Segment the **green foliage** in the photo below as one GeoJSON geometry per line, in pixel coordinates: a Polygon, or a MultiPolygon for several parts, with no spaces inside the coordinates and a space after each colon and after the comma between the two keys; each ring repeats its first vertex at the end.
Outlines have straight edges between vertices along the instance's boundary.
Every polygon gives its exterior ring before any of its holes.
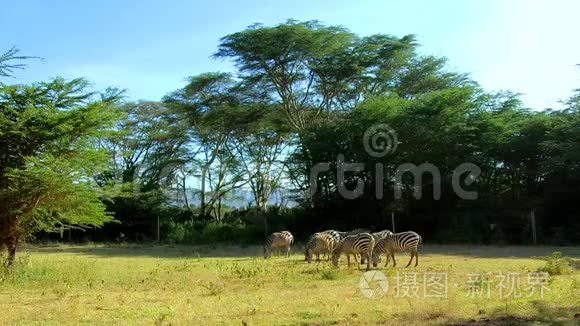
{"type": "Polygon", "coordinates": [[[200,223],[196,221],[188,221],[182,222],[170,221],[164,222],[162,228],[163,232],[163,240],[171,243],[196,244],[222,242],[241,243],[254,243],[263,239],[263,229],[249,226],[224,224],[215,222],[207,223],[200,223]]]}
{"type": "Polygon", "coordinates": [[[66,161],[49,156],[41,158],[30,158],[24,169],[10,169],[6,175],[9,187],[0,191],[0,197],[5,204],[5,216],[17,216],[19,227],[30,235],[39,231],[55,231],[56,227],[72,225],[79,227],[92,226],[101,226],[112,219],[105,212],[104,205],[100,200],[98,192],[92,187],[84,174],[80,174],[76,162],[66,161]]]}
{"type": "MultiPolygon", "coordinates": [[[[6,246],[37,231],[105,223],[109,221],[97,199],[122,223],[105,227],[103,239],[113,239],[121,232],[130,234],[130,239],[155,238],[159,220],[161,240],[177,243],[222,241],[261,242],[266,233],[289,228],[299,239],[324,228],[349,229],[361,227],[381,229],[390,227],[389,213],[394,212],[400,217],[399,229],[414,229],[431,241],[487,243],[529,243],[531,239],[530,211],[535,210],[539,242],[565,245],[579,241],[580,231],[576,201],[580,200],[580,137],[579,90],[564,102],[564,111],[525,109],[517,94],[509,92],[488,93],[464,74],[448,70],[445,58],[418,54],[414,35],[398,37],[382,33],[361,37],[341,26],[328,26],[316,21],[288,21],[271,27],[258,24],[222,37],[214,57],[234,61],[236,68],[233,72],[209,72],[191,76],[183,87],[167,95],[161,102],[123,102],[123,91],[111,88],[98,95],[87,91],[88,82],[82,79],[52,81],[27,85],[0,85],[0,196],[8,202],[6,212],[0,212],[0,226],[7,231],[0,238],[0,245],[6,246]],[[361,142],[370,126],[387,124],[397,132],[397,151],[380,158],[369,155],[361,142]],[[426,173],[417,188],[409,172],[401,179],[402,198],[394,200],[397,167],[404,163],[436,165],[442,181],[426,173]],[[346,173],[346,189],[363,184],[362,196],[348,201],[338,192],[338,155],[344,155],[346,161],[364,163],[365,171],[346,173]],[[477,201],[461,200],[453,188],[454,170],[462,163],[473,163],[482,170],[476,181],[467,185],[466,175],[459,179],[466,189],[477,192],[477,201]],[[322,162],[330,162],[330,170],[317,176],[317,194],[306,198],[311,169],[322,162]],[[379,163],[385,171],[383,180],[378,179],[374,169],[379,163]],[[432,193],[441,187],[441,198],[434,201],[432,193]],[[285,207],[292,200],[293,209],[279,209],[273,206],[285,207]],[[237,210],[240,201],[250,207],[237,210]],[[377,198],[376,189],[382,189],[382,198],[377,198]],[[420,199],[414,196],[416,188],[422,195],[420,199]]],[[[0,75],[10,75],[23,58],[13,48],[0,58],[0,75]]]]}
{"type": "Polygon", "coordinates": [[[3,53],[0,56],[0,77],[13,77],[14,70],[23,69],[26,67],[26,63],[14,63],[14,61],[31,59],[36,57],[17,55],[21,51],[14,47],[3,53]]]}
{"type": "Polygon", "coordinates": [[[380,34],[359,38],[341,26],[325,26],[316,21],[301,22],[290,20],[285,23],[271,27],[256,24],[243,31],[223,37],[214,57],[233,59],[239,70],[239,76],[246,87],[256,87],[262,89],[271,101],[280,103],[279,107],[285,114],[290,128],[303,134],[306,128],[318,120],[325,121],[333,111],[352,109],[364,98],[395,93],[403,97],[413,97],[419,94],[462,84],[465,78],[454,74],[441,72],[444,60],[428,57],[419,59],[414,52],[416,44],[412,34],[401,38],[380,34]]]}
{"type": "MultiPolygon", "coordinates": [[[[134,148],[146,148],[160,131],[174,130],[164,136],[175,140],[177,145],[141,161],[165,168],[168,162],[178,162],[165,170],[172,193],[191,214],[184,219],[179,212],[153,215],[164,216],[162,231],[170,242],[192,242],[232,239],[261,241],[265,233],[286,228],[295,231],[296,237],[307,237],[309,233],[324,228],[350,229],[360,227],[389,228],[388,214],[394,210],[402,218],[401,227],[415,230],[436,242],[527,243],[531,241],[529,219],[530,209],[536,209],[540,242],[556,241],[565,244],[576,240],[580,225],[574,218],[577,210],[558,207],[573,207],[580,189],[579,125],[576,95],[566,102],[568,108],[560,112],[540,111],[524,108],[517,95],[510,92],[487,93],[465,75],[446,68],[446,59],[417,53],[418,45],[413,35],[398,37],[382,34],[361,37],[340,26],[326,26],[316,21],[289,21],[273,26],[255,25],[222,38],[214,57],[234,61],[237,69],[231,73],[213,72],[191,76],[186,86],[166,96],[162,104],[136,105],[126,134],[131,143],[134,130],[146,140],[134,148]],[[428,173],[422,178],[422,199],[413,198],[414,181],[408,173],[403,179],[403,198],[395,202],[393,177],[402,163],[431,163],[442,173],[440,185],[428,173]],[[361,143],[368,127],[386,123],[396,131],[399,142],[396,152],[381,158],[369,156],[361,143]],[[483,171],[477,181],[466,188],[478,194],[478,201],[463,201],[455,195],[452,180],[455,168],[465,162],[476,164],[483,171]],[[348,161],[364,163],[365,171],[346,174],[346,186],[351,189],[360,179],[364,186],[363,195],[355,200],[345,200],[337,191],[337,157],[341,153],[348,161]],[[304,198],[312,167],[321,162],[330,162],[331,170],[318,176],[318,191],[313,198],[304,198]],[[269,209],[271,198],[280,191],[290,193],[299,206],[281,213],[269,209]],[[239,189],[251,191],[251,209],[235,209],[223,216],[225,202],[236,197],[239,189]],[[384,180],[376,181],[373,167],[379,162],[384,168],[384,180]],[[433,200],[432,191],[440,186],[443,194],[441,200],[433,200]],[[384,199],[377,200],[375,191],[380,181],[384,199]],[[201,202],[194,209],[188,192],[201,202]]],[[[160,183],[158,178],[151,177],[152,184],[160,183]]]]}
{"type": "MultiPolygon", "coordinates": [[[[37,277],[43,275],[40,273],[32,273],[28,267],[29,261],[29,255],[20,255],[13,263],[10,267],[4,264],[0,264],[0,286],[6,284],[19,284],[17,283],[25,284],[31,282],[34,277],[37,277]],[[37,275],[30,275],[35,274],[37,275]]],[[[5,257],[3,252],[0,252],[0,261],[4,261],[8,257],[5,257]]]]}
{"type": "Polygon", "coordinates": [[[549,256],[539,258],[546,261],[545,265],[537,270],[540,272],[546,272],[553,276],[567,274],[571,272],[569,259],[563,256],[561,252],[554,252],[549,256]]]}
{"type": "Polygon", "coordinates": [[[91,149],[91,141],[105,133],[118,116],[110,108],[114,103],[91,99],[94,94],[86,91],[88,83],[82,79],[66,80],[58,78],[48,82],[26,85],[0,86],[0,199],[5,207],[0,214],[0,247],[5,246],[10,249],[9,264],[14,260],[14,249],[17,244],[39,231],[53,231],[57,227],[73,227],[100,226],[111,220],[99,198],[99,194],[91,177],[106,167],[103,153],[91,149]]]}
{"type": "Polygon", "coordinates": [[[322,280],[335,280],[339,278],[339,271],[336,269],[325,269],[327,270],[323,270],[320,275],[322,280]]]}

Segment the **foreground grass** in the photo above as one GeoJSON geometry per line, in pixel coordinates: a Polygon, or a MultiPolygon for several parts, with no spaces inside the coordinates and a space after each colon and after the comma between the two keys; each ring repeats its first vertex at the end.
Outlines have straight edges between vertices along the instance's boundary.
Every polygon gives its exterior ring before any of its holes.
{"type": "Polygon", "coordinates": [[[21,253],[19,265],[14,271],[0,274],[0,324],[164,324],[215,325],[222,324],[247,325],[343,324],[347,325],[386,324],[564,324],[576,325],[580,320],[580,248],[425,246],[418,268],[404,268],[408,260],[408,255],[398,255],[398,267],[380,268],[388,277],[389,289],[384,296],[373,300],[364,297],[359,290],[359,281],[363,272],[355,267],[347,268],[344,258],[339,271],[324,263],[307,265],[299,254],[287,258],[275,257],[266,261],[259,256],[259,247],[213,247],[207,246],[185,247],[127,245],[123,246],[62,246],[32,247],[21,253]],[[545,262],[535,257],[545,255],[557,250],[570,257],[571,268],[567,274],[550,276],[549,289],[541,299],[539,293],[527,298],[527,274],[545,266],[545,262]],[[424,298],[424,273],[446,273],[448,294],[443,298],[424,298]],[[522,297],[507,296],[499,294],[499,275],[510,272],[520,274],[522,297]],[[490,272],[490,297],[470,297],[469,274],[490,272]],[[411,276],[416,272],[419,298],[396,296],[396,276],[411,276]]]}

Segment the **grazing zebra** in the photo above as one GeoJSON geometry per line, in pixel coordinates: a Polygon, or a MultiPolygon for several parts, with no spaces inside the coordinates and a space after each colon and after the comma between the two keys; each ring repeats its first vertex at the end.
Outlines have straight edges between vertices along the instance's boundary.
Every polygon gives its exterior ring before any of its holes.
{"type": "Polygon", "coordinates": [[[339,242],[341,239],[340,232],[341,234],[341,232],[333,230],[325,230],[327,231],[318,232],[313,235],[320,234],[324,234],[329,236],[333,238],[335,242],[335,244],[339,242]]]}
{"type": "MultiPolygon", "coordinates": [[[[370,233],[370,230],[362,228],[359,228],[344,232],[337,231],[335,232],[339,235],[340,239],[341,240],[347,237],[348,236],[354,235],[362,233],[370,233]]],[[[354,255],[355,260],[357,260],[359,255],[355,254],[354,255]]],[[[365,264],[364,263],[361,258],[361,263],[365,264]]]]}
{"type": "Polygon", "coordinates": [[[343,232],[339,231],[334,231],[335,233],[339,235],[341,240],[347,237],[348,236],[354,235],[362,233],[370,233],[370,231],[366,229],[358,228],[359,229],[354,229],[350,231],[343,232]]]}
{"type": "MultiPolygon", "coordinates": [[[[375,244],[380,240],[390,234],[392,234],[394,233],[389,230],[384,230],[376,232],[371,233],[371,234],[375,240],[375,244]]],[[[362,264],[366,263],[366,259],[363,257],[361,257],[361,264],[362,264]]]]}
{"type": "Polygon", "coordinates": [[[263,247],[264,257],[265,259],[269,258],[273,249],[286,249],[286,257],[289,257],[291,246],[294,241],[294,237],[290,232],[286,231],[282,231],[280,232],[275,232],[270,235],[266,240],[265,244],[263,247]]]}
{"type": "Polygon", "coordinates": [[[382,231],[370,233],[374,237],[375,241],[376,242],[390,234],[392,234],[394,233],[389,230],[382,230],[382,231]]]}
{"type": "MultiPolygon", "coordinates": [[[[332,230],[325,230],[327,231],[317,232],[310,236],[309,241],[317,237],[321,237],[326,244],[321,248],[325,247],[328,249],[321,250],[323,249],[316,250],[317,261],[321,260],[320,259],[320,254],[322,254],[324,259],[328,258],[330,261],[330,256],[336,245],[340,242],[341,238],[338,231],[332,230]]],[[[305,259],[303,259],[307,261],[308,254],[306,250],[309,247],[306,247],[304,251],[305,259]]]]}
{"type": "MultiPolygon", "coordinates": [[[[334,230],[325,230],[327,231],[317,232],[310,236],[310,239],[321,235],[328,244],[328,250],[322,250],[317,253],[317,260],[320,260],[320,254],[322,254],[324,259],[328,258],[329,260],[332,253],[332,251],[340,241],[341,239],[339,232],[334,230]]],[[[306,249],[304,253],[306,257],[306,249]]],[[[306,261],[309,259],[305,259],[306,261]]]]}
{"type": "Polygon", "coordinates": [[[331,235],[327,233],[314,233],[310,238],[306,245],[304,255],[305,253],[305,261],[311,263],[312,259],[312,255],[316,255],[316,261],[319,262],[321,254],[330,254],[335,244],[335,238],[331,235]]]}
{"type": "Polygon", "coordinates": [[[341,254],[343,253],[347,255],[347,260],[349,268],[350,266],[350,254],[354,255],[359,254],[363,257],[367,258],[367,270],[371,269],[370,268],[370,260],[375,241],[373,237],[370,233],[358,233],[360,234],[351,235],[344,238],[336,247],[333,252],[332,258],[332,262],[334,266],[338,267],[339,259],[341,254]]]}
{"type": "Polygon", "coordinates": [[[397,252],[401,252],[410,251],[411,257],[407,267],[410,265],[414,257],[416,258],[415,263],[415,268],[418,264],[418,247],[422,242],[421,236],[415,232],[411,231],[390,234],[378,241],[374,247],[372,255],[373,266],[377,267],[379,260],[379,258],[382,253],[387,253],[385,268],[388,264],[390,256],[393,260],[393,268],[396,264],[394,253],[397,252]]]}

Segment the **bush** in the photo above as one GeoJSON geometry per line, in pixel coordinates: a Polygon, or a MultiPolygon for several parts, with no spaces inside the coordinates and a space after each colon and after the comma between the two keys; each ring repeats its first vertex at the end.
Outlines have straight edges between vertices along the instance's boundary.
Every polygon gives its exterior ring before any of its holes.
{"type": "Polygon", "coordinates": [[[7,257],[4,253],[0,253],[0,284],[5,283],[13,283],[26,280],[30,277],[30,270],[26,267],[28,267],[29,256],[23,253],[19,253],[11,266],[6,266],[6,261],[7,257]]]}
{"type": "Polygon", "coordinates": [[[569,259],[563,256],[561,252],[554,252],[549,256],[539,258],[547,261],[544,267],[538,269],[539,272],[546,272],[552,275],[559,275],[566,274],[570,272],[570,268],[569,259]]]}
{"type": "Polygon", "coordinates": [[[339,274],[338,270],[334,269],[329,269],[327,270],[323,270],[321,273],[321,279],[324,280],[334,280],[338,279],[339,275],[339,274]]]}
{"type": "Polygon", "coordinates": [[[170,243],[187,244],[200,244],[217,242],[248,243],[255,243],[263,241],[264,235],[263,231],[250,226],[238,225],[230,225],[216,222],[212,222],[200,227],[199,224],[190,221],[181,223],[173,222],[165,222],[162,229],[162,240],[170,243]]]}

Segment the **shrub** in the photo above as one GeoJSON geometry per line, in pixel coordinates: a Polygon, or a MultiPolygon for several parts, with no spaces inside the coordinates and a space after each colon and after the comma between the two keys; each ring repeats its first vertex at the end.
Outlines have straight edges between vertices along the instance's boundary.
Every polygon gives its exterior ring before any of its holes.
{"type": "Polygon", "coordinates": [[[25,254],[19,254],[13,264],[9,267],[5,265],[6,256],[0,253],[0,284],[5,282],[10,283],[14,283],[19,281],[26,280],[29,276],[30,272],[28,266],[29,256],[25,254]]]}
{"type": "Polygon", "coordinates": [[[539,272],[546,272],[552,275],[560,275],[569,273],[570,270],[569,259],[563,256],[561,252],[554,252],[549,256],[543,257],[539,257],[547,262],[544,267],[538,269],[539,272]]]}
{"type": "Polygon", "coordinates": [[[206,282],[199,282],[198,285],[206,289],[207,290],[209,295],[212,296],[216,296],[224,292],[225,288],[224,284],[222,283],[212,281],[208,281],[206,282]]]}
{"type": "Polygon", "coordinates": [[[326,280],[334,280],[338,279],[339,275],[339,274],[338,270],[334,269],[329,269],[327,270],[323,270],[321,273],[321,279],[326,280]]]}

